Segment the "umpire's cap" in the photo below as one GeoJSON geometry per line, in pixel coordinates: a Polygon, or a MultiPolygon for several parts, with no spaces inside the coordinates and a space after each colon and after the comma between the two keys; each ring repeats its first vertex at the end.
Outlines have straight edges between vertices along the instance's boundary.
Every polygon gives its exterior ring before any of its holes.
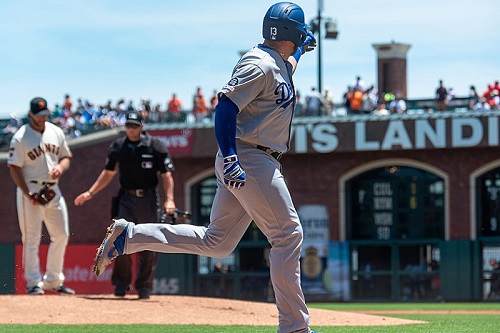
{"type": "Polygon", "coordinates": [[[137,112],[133,111],[128,113],[127,112],[125,124],[134,124],[139,126],[143,125],[143,119],[141,114],[137,112]]]}
{"type": "Polygon", "coordinates": [[[282,41],[284,40],[291,41],[299,47],[303,45],[307,35],[307,31],[309,27],[305,22],[305,16],[301,7],[296,4],[289,2],[281,2],[275,4],[269,8],[263,20],[263,29],[262,33],[264,39],[282,41]]]}
{"type": "Polygon", "coordinates": [[[50,115],[50,111],[47,106],[47,102],[44,98],[40,97],[34,97],[30,102],[30,110],[33,115],[37,116],[41,116],[50,115]]]}

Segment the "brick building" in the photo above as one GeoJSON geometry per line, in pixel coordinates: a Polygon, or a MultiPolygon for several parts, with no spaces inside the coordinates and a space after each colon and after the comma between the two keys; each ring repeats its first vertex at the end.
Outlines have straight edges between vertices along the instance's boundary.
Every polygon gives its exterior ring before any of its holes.
{"type": "MultiPolygon", "coordinates": [[[[301,118],[295,119],[292,130],[291,150],[282,159],[284,173],[303,224],[305,233],[302,268],[304,289],[308,299],[339,300],[481,300],[496,296],[490,294],[491,280],[497,276],[489,259],[500,260],[500,167],[499,148],[500,140],[499,113],[444,112],[431,114],[410,115],[301,118]]],[[[264,300],[272,298],[266,261],[269,245],[257,228],[251,226],[234,254],[222,260],[186,255],[162,255],[157,275],[156,293],[191,294],[264,300]],[[230,269],[222,275],[212,270],[218,263],[230,269]]],[[[176,202],[179,207],[192,211],[194,217],[188,223],[203,225],[208,224],[211,204],[216,188],[213,164],[216,148],[212,124],[158,124],[148,126],[149,133],[160,137],[169,146],[175,162],[176,202]]],[[[109,143],[120,134],[119,130],[111,130],[71,140],[74,156],[71,169],[61,181],[61,188],[68,203],[71,228],[70,246],[87,245],[94,250],[99,243],[109,222],[110,199],[119,188],[116,180],[83,207],[75,207],[72,202],[78,194],[89,188],[102,169],[109,143]]],[[[0,257],[5,264],[0,272],[3,287],[0,292],[9,293],[15,289],[11,278],[17,273],[7,264],[18,265],[14,248],[21,243],[15,208],[15,187],[9,176],[4,154],[1,160],[0,176],[4,179],[4,188],[0,195],[4,215],[0,237],[0,257]]]]}

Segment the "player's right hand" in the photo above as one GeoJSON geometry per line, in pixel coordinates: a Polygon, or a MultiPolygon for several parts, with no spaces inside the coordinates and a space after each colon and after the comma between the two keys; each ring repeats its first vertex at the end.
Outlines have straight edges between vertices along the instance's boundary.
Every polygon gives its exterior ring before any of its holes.
{"type": "Polygon", "coordinates": [[[89,191],[86,191],[77,196],[74,201],[75,206],[80,206],[84,204],[84,203],[92,198],[92,193],[91,195],[89,191]]]}
{"type": "Polygon", "coordinates": [[[244,186],[246,181],[246,177],[245,172],[239,163],[237,155],[231,155],[224,158],[224,164],[223,169],[224,179],[224,183],[227,188],[238,189],[244,186]]]}

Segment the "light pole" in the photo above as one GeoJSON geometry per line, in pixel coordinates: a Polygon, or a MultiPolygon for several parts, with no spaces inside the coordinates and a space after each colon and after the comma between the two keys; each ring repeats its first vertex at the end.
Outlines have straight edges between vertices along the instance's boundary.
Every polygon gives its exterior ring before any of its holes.
{"type": "Polygon", "coordinates": [[[325,21],[325,28],[326,32],[325,37],[327,39],[337,39],[338,33],[336,22],[330,18],[324,18],[321,16],[323,9],[323,0],[318,0],[318,10],[317,17],[312,20],[310,26],[311,26],[311,30],[315,35],[317,32],[317,41],[318,63],[318,89],[319,93],[322,93],[322,50],[321,52],[322,39],[321,28],[323,18],[325,21]]]}

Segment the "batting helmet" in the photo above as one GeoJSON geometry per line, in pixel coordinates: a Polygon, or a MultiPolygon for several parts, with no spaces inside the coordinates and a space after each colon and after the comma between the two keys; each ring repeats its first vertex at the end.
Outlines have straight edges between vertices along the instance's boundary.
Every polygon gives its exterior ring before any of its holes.
{"type": "Polygon", "coordinates": [[[281,2],[275,4],[268,9],[263,21],[263,29],[262,33],[264,39],[281,41],[284,40],[291,41],[299,47],[303,45],[307,35],[307,30],[310,26],[305,23],[305,16],[301,7],[296,4],[289,2],[281,2]]]}

